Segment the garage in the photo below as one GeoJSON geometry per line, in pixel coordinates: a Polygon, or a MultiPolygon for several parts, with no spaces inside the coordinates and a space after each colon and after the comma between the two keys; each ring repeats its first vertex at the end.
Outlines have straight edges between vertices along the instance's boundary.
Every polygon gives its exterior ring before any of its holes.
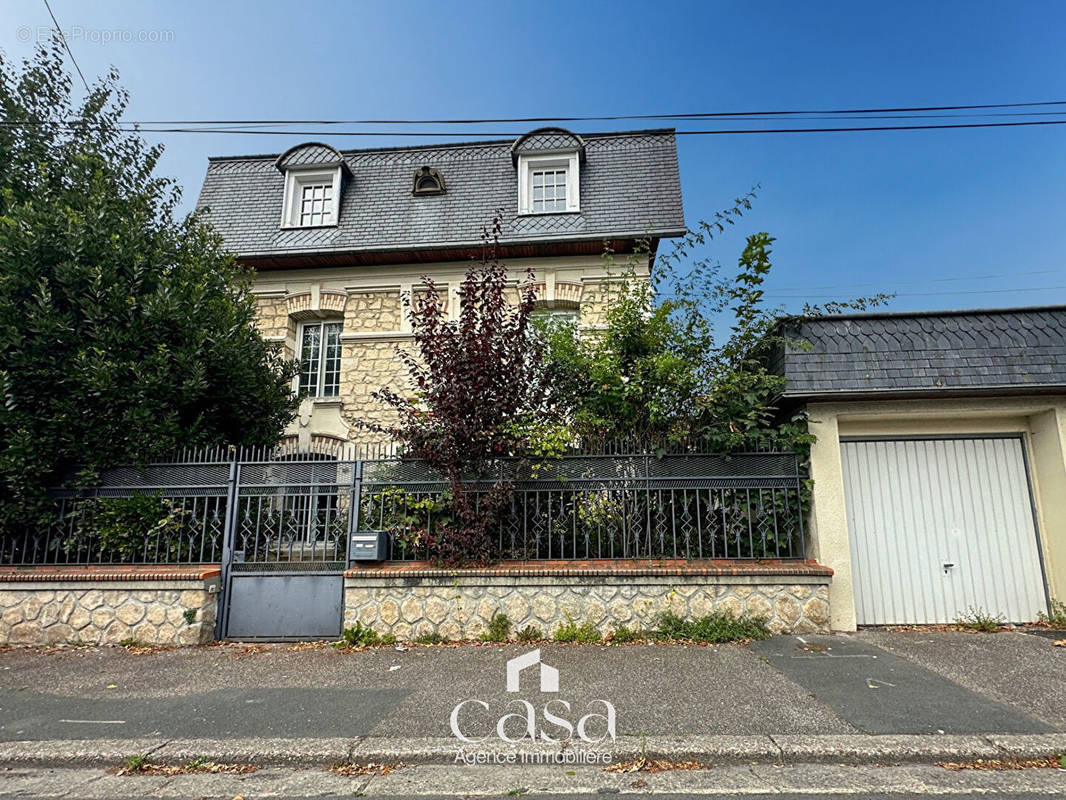
{"type": "Polygon", "coordinates": [[[973,610],[1011,622],[1035,621],[1048,607],[1023,438],[1015,436],[971,436],[947,438],[874,439],[842,440],[840,445],[855,594],[856,622],[861,625],[912,623],[948,623],[973,610]]]}
{"type": "Polygon", "coordinates": [[[782,419],[805,419],[813,440],[810,450],[811,497],[806,555],[834,572],[829,589],[831,628],[852,631],[859,625],[952,623],[973,611],[1012,622],[1032,622],[1056,603],[1066,603],[1066,305],[953,311],[875,312],[796,318],[784,322],[771,363],[785,382],[777,403],[782,419]]]}

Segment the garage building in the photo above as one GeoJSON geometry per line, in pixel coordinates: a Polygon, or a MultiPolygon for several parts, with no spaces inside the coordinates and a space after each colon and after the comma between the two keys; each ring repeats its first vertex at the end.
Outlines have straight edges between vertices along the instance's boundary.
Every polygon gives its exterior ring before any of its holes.
{"type": "Polygon", "coordinates": [[[795,342],[783,348],[775,362],[788,383],[779,404],[785,414],[806,410],[811,432],[818,436],[811,453],[812,500],[809,556],[834,570],[830,599],[833,629],[851,630],[860,625],[952,622],[973,611],[1015,622],[1034,621],[1053,599],[1066,600],[1066,306],[966,311],[837,315],[790,322],[783,330],[795,342]]]}

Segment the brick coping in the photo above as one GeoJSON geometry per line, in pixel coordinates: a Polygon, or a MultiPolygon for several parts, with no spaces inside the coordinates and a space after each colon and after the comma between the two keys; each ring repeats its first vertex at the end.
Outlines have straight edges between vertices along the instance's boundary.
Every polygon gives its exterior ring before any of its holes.
{"type": "Polygon", "coordinates": [[[219,564],[192,565],[172,565],[56,565],[10,566],[0,567],[0,583],[40,582],[109,581],[155,581],[204,580],[219,576],[222,572],[219,564]]]}
{"type": "Polygon", "coordinates": [[[832,577],[833,570],[812,560],[731,561],[727,560],[617,560],[603,559],[574,561],[509,561],[485,567],[442,568],[428,561],[358,565],[346,571],[344,577],[373,579],[402,578],[522,577],[641,576],[693,576],[716,577],[734,576],[771,577],[798,576],[832,577]]]}

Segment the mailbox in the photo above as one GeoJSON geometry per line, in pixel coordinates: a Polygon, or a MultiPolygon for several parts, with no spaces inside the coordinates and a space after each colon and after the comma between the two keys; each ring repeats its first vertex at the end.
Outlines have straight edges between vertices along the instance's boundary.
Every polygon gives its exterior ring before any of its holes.
{"type": "Polygon", "coordinates": [[[365,530],[356,532],[351,536],[349,552],[349,560],[354,561],[383,561],[388,559],[388,535],[386,531],[380,530],[365,530]]]}

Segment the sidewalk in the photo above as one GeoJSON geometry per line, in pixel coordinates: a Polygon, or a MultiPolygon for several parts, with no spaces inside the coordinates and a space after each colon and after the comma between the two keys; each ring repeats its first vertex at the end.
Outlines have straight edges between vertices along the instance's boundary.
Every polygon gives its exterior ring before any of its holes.
{"type": "MultiPolygon", "coordinates": [[[[1066,652],[1048,639],[1021,633],[996,634],[867,632],[841,637],[780,637],[750,645],[693,646],[673,645],[541,645],[541,661],[559,670],[559,693],[540,694],[533,672],[516,694],[506,692],[506,661],[534,647],[474,645],[338,652],[328,647],[306,645],[226,645],[136,654],[119,648],[11,649],[0,652],[0,764],[114,764],[135,753],[174,763],[202,756],[221,761],[309,766],[355,760],[451,764],[462,743],[450,731],[450,717],[457,703],[473,699],[485,704],[464,706],[460,723],[485,741],[464,748],[487,753],[516,751],[494,734],[495,721],[523,698],[535,709],[537,728],[560,734],[546,722],[542,709],[549,698],[571,703],[573,724],[595,700],[608,700],[617,711],[617,742],[588,747],[623,759],[636,757],[695,758],[716,764],[821,762],[881,763],[1039,756],[1066,751],[1066,652]]],[[[519,743],[522,752],[560,752],[560,745],[519,743]]]]}

